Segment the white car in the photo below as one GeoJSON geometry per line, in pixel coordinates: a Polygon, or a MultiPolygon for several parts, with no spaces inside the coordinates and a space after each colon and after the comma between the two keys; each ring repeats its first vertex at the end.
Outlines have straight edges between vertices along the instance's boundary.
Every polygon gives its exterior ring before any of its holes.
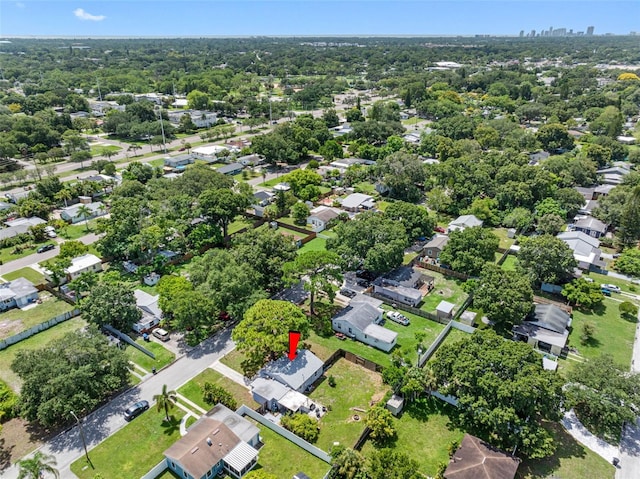
{"type": "Polygon", "coordinates": [[[400,313],[395,311],[388,311],[386,315],[391,320],[398,323],[403,325],[406,326],[410,324],[410,320],[400,313]]]}
{"type": "Polygon", "coordinates": [[[617,286],[612,284],[603,284],[600,286],[604,289],[607,289],[612,292],[619,293],[621,293],[621,289],[617,286]]]}

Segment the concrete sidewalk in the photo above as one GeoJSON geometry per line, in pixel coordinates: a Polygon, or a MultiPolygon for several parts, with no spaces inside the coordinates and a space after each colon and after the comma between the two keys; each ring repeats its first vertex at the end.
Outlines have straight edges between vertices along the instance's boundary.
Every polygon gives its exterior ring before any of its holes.
{"type": "Polygon", "coordinates": [[[209,367],[218,372],[229,379],[247,388],[249,380],[240,373],[218,361],[216,361],[209,367]]]}
{"type": "Polygon", "coordinates": [[[579,442],[606,460],[611,464],[614,457],[619,458],[619,451],[618,447],[613,446],[589,432],[582,424],[576,416],[573,410],[566,412],[561,422],[567,432],[579,442]]]}

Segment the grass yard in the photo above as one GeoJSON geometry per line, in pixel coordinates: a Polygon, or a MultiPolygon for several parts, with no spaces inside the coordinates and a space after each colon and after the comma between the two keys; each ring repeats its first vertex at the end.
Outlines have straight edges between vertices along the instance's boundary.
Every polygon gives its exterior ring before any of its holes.
{"type": "Polygon", "coordinates": [[[41,246],[47,244],[53,244],[53,241],[48,241],[40,243],[35,243],[31,241],[26,244],[29,247],[22,249],[18,250],[16,246],[5,247],[0,249],[0,261],[4,263],[27,256],[36,253],[36,250],[41,246]]]}
{"type": "Polygon", "coordinates": [[[325,373],[326,377],[333,376],[336,381],[336,387],[330,387],[328,381],[324,381],[313,391],[309,395],[313,400],[330,409],[320,422],[320,434],[316,446],[328,452],[336,441],[347,447],[352,447],[364,428],[364,413],[351,408],[356,407],[367,411],[371,406],[371,401],[380,401],[388,388],[382,381],[380,374],[368,370],[344,359],[340,359],[325,373]],[[357,421],[353,419],[354,414],[361,418],[357,421]]]}
{"type": "Polygon", "coordinates": [[[245,355],[236,349],[235,349],[230,352],[220,359],[220,362],[233,369],[237,371],[242,373],[243,371],[241,366],[241,362],[245,359],[245,355]]]}
{"type": "Polygon", "coordinates": [[[391,203],[391,202],[383,200],[376,202],[376,209],[382,211],[382,212],[386,211],[386,210],[391,203]]]}
{"type": "Polygon", "coordinates": [[[164,411],[159,412],[153,407],[90,451],[90,458],[95,468],[87,467],[87,460],[83,457],[75,461],[71,466],[72,472],[81,479],[92,479],[97,473],[108,479],[129,479],[142,476],[163,459],[163,452],[180,437],[179,424],[184,412],[178,409],[174,409],[171,422],[167,423],[164,419],[164,411]]]}
{"type": "Polygon", "coordinates": [[[132,346],[127,346],[125,351],[129,360],[144,368],[146,371],[151,372],[152,368],[154,367],[158,370],[174,361],[175,357],[174,353],[165,348],[161,344],[152,341],[146,342],[141,338],[137,338],[136,342],[153,353],[156,358],[154,359],[132,346]]]}
{"type": "Polygon", "coordinates": [[[330,465],[313,456],[286,439],[267,428],[257,424],[260,430],[260,435],[264,444],[259,453],[259,461],[257,466],[253,470],[265,469],[264,471],[272,474],[279,478],[289,478],[294,476],[298,472],[303,471],[312,478],[322,478],[326,474],[330,467],[330,465]]]}
{"type": "Polygon", "coordinates": [[[97,219],[89,220],[87,224],[83,221],[79,223],[73,224],[66,227],[59,232],[59,236],[67,240],[76,240],[81,237],[86,235],[95,230],[97,223],[97,219]]]}
{"type": "Polygon", "coordinates": [[[155,168],[162,168],[164,165],[164,159],[162,158],[157,158],[159,159],[155,159],[148,162],[149,165],[155,168]]]}
{"type": "Polygon", "coordinates": [[[405,253],[403,257],[403,261],[402,264],[405,265],[409,265],[418,255],[418,253],[416,252],[413,252],[409,253],[405,253]]]}
{"type": "MultiPolygon", "coordinates": [[[[585,276],[590,278],[599,283],[603,284],[613,284],[621,288],[622,291],[635,293],[640,290],[640,286],[632,284],[628,281],[607,275],[600,274],[592,272],[588,272],[585,276]]],[[[621,298],[621,296],[614,293],[613,298],[621,298]]],[[[625,300],[629,300],[627,297],[625,300]]]]}
{"type": "Polygon", "coordinates": [[[354,185],[354,191],[357,193],[361,193],[366,194],[371,196],[375,196],[378,194],[375,188],[375,185],[369,182],[361,182],[354,185]]]}
{"type": "Polygon", "coordinates": [[[244,228],[252,226],[253,222],[243,217],[241,217],[229,224],[228,229],[228,234],[231,235],[244,228]]]}
{"type": "MultiPolygon", "coordinates": [[[[394,449],[408,454],[410,458],[418,462],[420,467],[419,471],[428,476],[435,476],[439,463],[448,463],[448,447],[451,442],[461,440],[464,433],[449,426],[449,412],[452,407],[438,400],[432,399],[424,399],[417,402],[408,404],[405,408],[402,415],[395,422],[397,433],[397,440],[389,446],[394,449]]],[[[362,451],[366,456],[376,447],[371,441],[367,441],[362,451]]]]}
{"type": "Polygon", "coordinates": [[[326,239],[321,237],[317,237],[305,244],[298,250],[298,254],[305,253],[309,251],[322,251],[326,249],[326,239]]]}
{"type": "Polygon", "coordinates": [[[443,300],[453,303],[459,306],[465,301],[468,295],[462,289],[463,281],[446,277],[439,273],[427,270],[423,273],[434,278],[434,287],[428,295],[424,297],[420,308],[424,311],[433,313],[439,303],[443,300]]]}
{"type": "Polygon", "coordinates": [[[573,309],[573,316],[572,329],[569,335],[568,346],[575,347],[580,355],[586,358],[592,358],[604,354],[610,354],[616,362],[625,368],[629,367],[631,359],[636,323],[622,318],[618,310],[619,302],[609,298],[604,298],[603,307],[597,309],[593,312],[585,312],[578,309],[573,309]],[[581,344],[580,339],[583,324],[589,320],[595,324],[596,331],[591,341],[585,345],[581,344]]]}
{"type": "Polygon", "coordinates": [[[213,406],[203,401],[203,387],[205,382],[215,384],[227,390],[237,401],[239,405],[244,404],[253,409],[259,406],[252,398],[248,389],[227,378],[216,371],[208,368],[179,388],[177,392],[181,394],[207,411],[213,407],[213,406]]]}
{"type": "Polygon", "coordinates": [[[501,248],[507,249],[514,244],[515,240],[514,238],[508,238],[507,228],[495,228],[491,231],[500,239],[499,246],[501,248]]]}
{"type": "Polygon", "coordinates": [[[515,256],[510,254],[506,258],[504,262],[502,263],[501,268],[506,271],[515,271],[516,267],[517,259],[515,256]]]}
{"type": "Polygon", "coordinates": [[[108,151],[115,153],[119,152],[122,148],[118,146],[113,145],[109,145],[102,143],[104,144],[95,144],[91,146],[90,151],[92,157],[102,157],[104,153],[108,151]]]}
{"type": "Polygon", "coordinates": [[[74,309],[71,305],[54,297],[49,292],[43,292],[38,295],[43,302],[25,311],[15,308],[0,314],[0,339],[3,339],[42,323],[54,317],[74,309]]]}
{"type": "Polygon", "coordinates": [[[306,235],[293,230],[282,227],[280,227],[276,230],[279,231],[282,235],[292,236],[294,240],[299,240],[304,238],[309,235],[306,235]]]}
{"type": "Polygon", "coordinates": [[[11,364],[19,351],[25,350],[32,350],[42,348],[52,341],[58,339],[68,333],[80,329],[86,325],[86,322],[79,317],[76,317],[55,326],[8,347],[0,352],[0,379],[4,380],[14,391],[18,391],[21,384],[19,377],[11,370],[11,364]]]}
{"type": "Polygon", "coordinates": [[[558,423],[549,423],[548,427],[556,440],[557,449],[554,455],[542,460],[531,460],[525,459],[519,466],[516,478],[521,479],[553,478],[558,479],[581,479],[586,478],[613,479],[615,472],[615,468],[605,460],[578,442],[571,436],[558,423]]]}
{"type": "Polygon", "coordinates": [[[30,267],[25,267],[18,270],[12,271],[14,272],[7,273],[2,276],[6,281],[11,281],[16,279],[22,277],[30,281],[35,284],[41,283],[44,279],[44,275],[30,267]]]}

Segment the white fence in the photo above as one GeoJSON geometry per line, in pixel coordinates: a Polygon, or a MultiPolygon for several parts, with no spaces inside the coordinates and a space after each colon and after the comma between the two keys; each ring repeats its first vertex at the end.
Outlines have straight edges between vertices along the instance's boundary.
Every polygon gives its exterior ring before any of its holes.
{"type": "Polygon", "coordinates": [[[0,340],[0,350],[6,349],[10,345],[17,343],[38,333],[76,316],[80,315],[80,309],[74,309],[74,310],[64,313],[32,327],[8,338],[0,340]]]}
{"type": "Polygon", "coordinates": [[[144,475],[140,478],[143,479],[157,479],[155,478],[159,476],[167,469],[167,465],[165,461],[165,460],[163,460],[155,466],[149,471],[144,475]]]}

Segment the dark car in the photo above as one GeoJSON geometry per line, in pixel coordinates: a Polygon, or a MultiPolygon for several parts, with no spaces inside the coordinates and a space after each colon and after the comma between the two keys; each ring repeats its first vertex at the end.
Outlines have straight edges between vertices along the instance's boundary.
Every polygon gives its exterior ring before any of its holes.
{"type": "Polygon", "coordinates": [[[370,287],[370,282],[364,279],[361,279],[357,280],[356,284],[361,287],[366,288],[370,287]]]}
{"type": "Polygon", "coordinates": [[[125,420],[130,421],[145,411],[149,409],[149,405],[148,401],[144,400],[135,403],[128,408],[124,413],[125,420]]]}
{"type": "Polygon", "coordinates": [[[43,253],[47,251],[53,250],[55,247],[55,245],[53,244],[47,244],[42,246],[37,249],[37,253],[43,253]]]}
{"type": "Polygon", "coordinates": [[[344,288],[339,291],[341,295],[342,295],[346,297],[351,298],[355,297],[357,293],[349,289],[344,288]]]}

